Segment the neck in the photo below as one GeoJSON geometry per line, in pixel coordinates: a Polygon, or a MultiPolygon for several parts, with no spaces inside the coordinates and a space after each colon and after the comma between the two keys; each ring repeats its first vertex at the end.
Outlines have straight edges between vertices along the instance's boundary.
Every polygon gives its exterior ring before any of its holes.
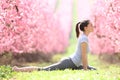
{"type": "Polygon", "coordinates": [[[84,32],[84,33],[87,37],[89,34],[89,32],[84,32]]]}

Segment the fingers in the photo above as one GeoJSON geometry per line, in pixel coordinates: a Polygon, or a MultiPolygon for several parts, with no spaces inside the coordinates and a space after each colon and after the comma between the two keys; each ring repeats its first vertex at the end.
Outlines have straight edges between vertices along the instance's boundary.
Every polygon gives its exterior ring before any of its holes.
{"type": "Polygon", "coordinates": [[[91,66],[88,66],[88,69],[91,70],[97,70],[97,69],[91,66]]]}

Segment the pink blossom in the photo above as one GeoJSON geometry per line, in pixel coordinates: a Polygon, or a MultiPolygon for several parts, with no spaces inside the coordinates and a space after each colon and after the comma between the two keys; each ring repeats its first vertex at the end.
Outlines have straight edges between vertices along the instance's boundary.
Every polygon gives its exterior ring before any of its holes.
{"type": "Polygon", "coordinates": [[[89,41],[94,41],[94,45],[91,45],[92,49],[92,52],[97,54],[101,54],[105,53],[109,54],[113,54],[117,52],[120,52],[120,37],[119,39],[120,33],[119,35],[120,27],[120,6],[119,8],[120,4],[120,0],[97,0],[93,7],[92,11],[91,14],[92,12],[92,17],[95,17],[91,19],[93,20],[96,27],[95,28],[94,34],[93,34],[90,39],[92,39],[89,41]],[[96,36],[98,37],[92,37],[93,36],[97,35],[96,36]],[[97,52],[95,49],[96,46],[97,52]],[[99,41],[99,42],[96,41],[100,40],[99,41]],[[99,46],[97,45],[100,44],[99,46]]]}
{"type": "Polygon", "coordinates": [[[24,53],[41,52],[46,54],[47,53],[53,54],[54,53],[66,51],[65,50],[68,44],[69,36],[71,29],[71,24],[72,18],[71,20],[72,10],[72,0],[66,0],[67,3],[68,1],[68,5],[65,5],[64,2],[66,1],[62,1],[59,5],[61,5],[57,8],[56,9],[57,0],[48,1],[46,0],[35,0],[37,1],[31,0],[12,0],[6,1],[8,0],[2,0],[4,1],[0,1],[0,12],[1,10],[0,17],[0,52],[1,54],[5,52],[6,51],[14,53],[12,54],[24,53]],[[63,20],[67,21],[65,22],[61,21],[63,20]],[[63,6],[67,7],[65,8],[65,10],[63,6]],[[63,13],[63,9],[64,11],[64,16],[63,13]]]}

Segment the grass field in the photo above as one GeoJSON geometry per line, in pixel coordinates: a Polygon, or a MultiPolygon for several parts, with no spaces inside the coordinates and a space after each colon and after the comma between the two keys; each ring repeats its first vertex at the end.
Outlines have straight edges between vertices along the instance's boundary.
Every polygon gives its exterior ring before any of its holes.
{"type": "Polygon", "coordinates": [[[60,71],[53,71],[49,72],[43,71],[39,72],[25,73],[20,73],[16,74],[14,78],[11,79],[16,80],[120,80],[120,74],[119,76],[120,72],[119,73],[120,69],[116,67],[109,67],[109,69],[105,69],[104,71],[104,69],[96,71],[81,71],[83,70],[79,71],[75,70],[74,71],[70,70],[60,71]]]}
{"type": "Polygon", "coordinates": [[[67,69],[63,71],[42,71],[38,72],[36,71],[28,73],[24,72],[18,72],[15,74],[14,75],[12,79],[10,80],[120,80],[120,69],[119,65],[111,64],[109,64],[105,62],[100,61],[97,57],[98,56],[90,55],[89,56],[89,63],[93,66],[97,68],[97,70],[96,71],[92,71],[76,70],[71,70],[67,69]]]}
{"type": "Polygon", "coordinates": [[[90,55],[89,56],[89,61],[90,59],[89,63],[91,63],[91,65],[96,67],[99,70],[94,71],[90,71],[78,70],[71,70],[67,69],[63,71],[57,70],[59,71],[42,71],[38,72],[36,71],[28,73],[24,72],[23,74],[23,72],[19,72],[15,74],[14,75],[12,79],[10,80],[120,80],[120,67],[117,65],[110,64],[103,62],[99,61],[96,56],[90,55]]]}

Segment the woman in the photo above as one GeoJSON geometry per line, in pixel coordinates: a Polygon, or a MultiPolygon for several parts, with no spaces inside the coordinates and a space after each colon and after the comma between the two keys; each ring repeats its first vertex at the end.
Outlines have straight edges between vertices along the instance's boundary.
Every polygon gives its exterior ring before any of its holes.
{"type": "Polygon", "coordinates": [[[91,22],[89,20],[85,20],[82,22],[78,22],[76,25],[76,35],[78,39],[78,42],[76,50],[74,54],[68,58],[62,60],[57,63],[51,65],[46,67],[41,68],[39,67],[24,67],[20,68],[15,66],[14,68],[13,66],[13,70],[16,71],[21,71],[26,72],[33,71],[37,70],[35,71],[47,70],[45,71],[59,70],[63,70],[69,68],[75,70],[75,69],[79,70],[80,69],[89,70],[87,69],[92,70],[96,70],[95,68],[88,66],[87,54],[89,51],[88,36],[93,30],[93,26],[91,22]],[[80,35],[80,29],[83,33],[80,35]]]}

